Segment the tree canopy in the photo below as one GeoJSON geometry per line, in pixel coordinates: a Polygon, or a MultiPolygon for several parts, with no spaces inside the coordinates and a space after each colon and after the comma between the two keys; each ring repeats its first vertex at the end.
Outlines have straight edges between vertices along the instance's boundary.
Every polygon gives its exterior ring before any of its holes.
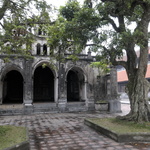
{"type": "Polygon", "coordinates": [[[78,52],[86,47],[88,47],[90,51],[96,52],[97,56],[97,60],[102,61],[103,58],[106,61],[110,62],[114,65],[122,65],[126,69],[129,81],[127,87],[127,91],[129,98],[131,106],[131,110],[129,114],[121,118],[125,119],[132,120],[140,122],[145,121],[149,121],[149,113],[150,111],[147,97],[150,85],[145,78],[147,68],[148,58],[148,49],[149,33],[148,29],[150,21],[150,0],[103,0],[99,1],[85,0],[84,5],[80,6],[76,0],[69,0],[66,6],[60,8],[60,14],[56,22],[56,27],[54,24],[53,28],[57,28],[57,32],[55,32],[55,35],[51,35],[52,31],[48,32],[51,37],[55,36],[55,38],[51,38],[56,42],[49,40],[51,44],[55,43],[57,46],[59,41],[60,42],[68,47],[70,47],[73,52],[78,52]],[[121,60],[121,58],[124,52],[127,56],[127,61],[121,60]],[[138,45],[140,53],[139,59],[136,54],[136,49],[138,45]]]}
{"type": "Polygon", "coordinates": [[[12,54],[15,50],[15,53],[26,55],[30,54],[31,46],[31,44],[34,40],[32,32],[32,27],[33,27],[37,24],[49,23],[51,22],[49,14],[51,13],[52,9],[51,5],[47,5],[46,1],[36,0],[19,0],[21,1],[15,0],[2,0],[0,3],[0,41],[1,53],[12,54]],[[24,48],[23,45],[27,45],[24,48]]]}

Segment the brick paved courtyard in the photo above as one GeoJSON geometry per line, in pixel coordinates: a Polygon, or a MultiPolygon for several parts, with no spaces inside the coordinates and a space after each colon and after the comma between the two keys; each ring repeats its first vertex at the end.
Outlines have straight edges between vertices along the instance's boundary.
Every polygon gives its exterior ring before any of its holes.
{"type": "MultiPolygon", "coordinates": [[[[56,114],[50,113],[46,114],[39,114],[27,116],[20,116],[22,115],[14,116],[1,116],[0,119],[0,125],[7,125],[26,126],[29,130],[29,135],[30,149],[33,150],[137,150],[137,148],[127,144],[122,143],[118,143],[96,132],[85,125],[84,124],[84,118],[89,117],[109,117],[114,116],[117,114],[109,115],[111,114],[89,113],[58,113],[56,114]]],[[[124,109],[123,114],[127,113],[129,110],[129,105],[122,105],[122,109],[124,109]]],[[[150,147],[140,147],[139,149],[146,150],[150,150],[150,147]]]]}

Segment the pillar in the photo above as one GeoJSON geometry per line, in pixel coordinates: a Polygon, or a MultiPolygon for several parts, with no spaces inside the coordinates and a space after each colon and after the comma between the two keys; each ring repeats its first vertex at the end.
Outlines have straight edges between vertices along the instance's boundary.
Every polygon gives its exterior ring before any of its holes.
{"type": "Polygon", "coordinates": [[[24,104],[27,105],[32,105],[33,99],[33,93],[32,78],[32,60],[26,60],[25,65],[25,71],[24,69],[25,73],[24,90],[24,104]]]}
{"type": "Polygon", "coordinates": [[[63,63],[60,63],[59,66],[58,81],[58,107],[61,112],[64,112],[66,110],[67,100],[67,93],[66,89],[67,89],[65,81],[65,68],[63,63]]]}
{"type": "Polygon", "coordinates": [[[109,111],[112,113],[120,113],[121,111],[121,103],[118,98],[118,91],[117,76],[117,71],[115,67],[112,67],[110,73],[110,75],[107,80],[107,98],[109,102],[109,111]]]}

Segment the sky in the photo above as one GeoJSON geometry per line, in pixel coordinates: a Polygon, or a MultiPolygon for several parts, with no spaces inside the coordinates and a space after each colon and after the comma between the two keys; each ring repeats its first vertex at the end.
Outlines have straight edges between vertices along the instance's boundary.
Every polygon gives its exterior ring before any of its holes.
{"type": "Polygon", "coordinates": [[[48,3],[53,5],[58,8],[61,6],[64,6],[66,2],[66,0],[46,0],[47,2],[48,3]]]}
{"type": "MultiPolygon", "coordinates": [[[[48,4],[51,4],[57,8],[57,9],[61,6],[65,6],[65,5],[68,0],[46,0],[48,4]]],[[[134,29],[136,25],[135,24],[131,24],[133,25],[130,25],[129,29],[132,30],[134,29]]],[[[79,4],[83,4],[84,0],[77,0],[81,3],[79,4]]],[[[148,29],[150,33],[150,24],[149,26],[149,29],[148,29]]],[[[149,42],[149,47],[150,45],[150,40],[149,42]]],[[[138,47],[137,49],[139,49],[138,47]]]]}
{"type": "MultiPolygon", "coordinates": [[[[46,0],[47,2],[48,3],[53,5],[57,8],[61,7],[59,6],[64,6],[68,0],[46,0]]],[[[77,0],[82,4],[84,0],[77,0]]]]}

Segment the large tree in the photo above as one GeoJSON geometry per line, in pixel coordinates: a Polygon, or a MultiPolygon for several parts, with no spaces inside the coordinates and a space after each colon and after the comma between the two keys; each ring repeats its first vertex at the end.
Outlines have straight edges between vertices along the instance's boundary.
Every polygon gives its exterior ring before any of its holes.
{"type": "Polygon", "coordinates": [[[92,0],[85,0],[84,6],[80,6],[76,0],[69,0],[66,6],[60,8],[60,15],[57,21],[57,24],[53,25],[52,30],[48,32],[51,36],[56,38],[48,41],[52,44],[57,45],[59,44],[61,38],[61,43],[70,46],[72,45],[74,52],[75,48],[79,53],[79,49],[82,49],[88,46],[89,50],[97,53],[97,57],[100,61],[104,59],[116,66],[117,65],[122,65],[126,70],[129,82],[128,82],[126,90],[128,94],[131,106],[131,111],[126,116],[120,117],[123,119],[132,120],[137,122],[150,121],[150,110],[148,102],[148,93],[150,86],[149,82],[145,79],[145,75],[147,70],[148,56],[148,43],[149,37],[148,28],[150,20],[150,0],[104,0],[92,2],[92,0]],[[126,53],[127,57],[127,61],[122,60],[120,61],[116,61],[121,58],[124,52],[126,53]],[[140,52],[139,58],[137,57],[136,52],[136,47],[138,47],[140,52]],[[52,32],[53,28],[58,32],[52,32]]]}

